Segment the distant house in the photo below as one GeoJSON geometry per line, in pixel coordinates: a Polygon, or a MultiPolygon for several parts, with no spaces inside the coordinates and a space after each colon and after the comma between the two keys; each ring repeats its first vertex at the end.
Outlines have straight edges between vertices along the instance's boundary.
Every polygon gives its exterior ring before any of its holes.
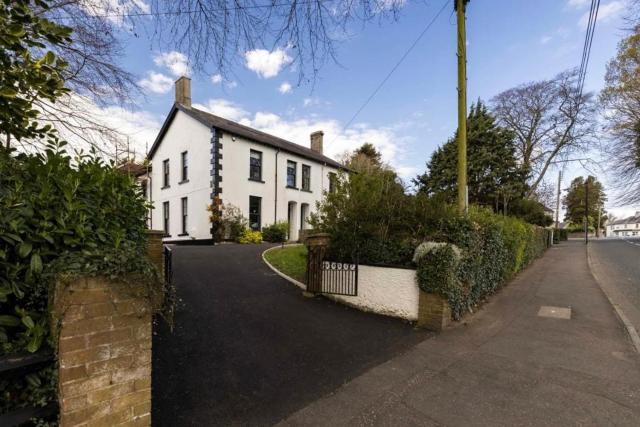
{"type": "Polygon", "coordinates": [[[191,83],[189,78],[182,77],[175,83],[176,95],[175,102],[148,154],[152,166],[150,174],[148,196],[154,208],[151,214],[150,227],[166,231],[165,241],[208,240],[212,238],[207,208],[218,195],[223,204],[237,206],[248,220],[249,227],[256,230],[278,221],[289,221],[289,240],[298,240],[299,230],[308,228],[308,217],[325,191],[329,191],[336,173],[342,168],[341,164],[323,154],[323,131],[310,134],[310,149],[192,107],[191,102],[191,83]]]}
{"type": "Polygon", "coordinates": [[[615,220],[607,223],[606,226],[606,236],[640,236],[640,211],[636,211],[635,215],[622,219],[615,220]]]}

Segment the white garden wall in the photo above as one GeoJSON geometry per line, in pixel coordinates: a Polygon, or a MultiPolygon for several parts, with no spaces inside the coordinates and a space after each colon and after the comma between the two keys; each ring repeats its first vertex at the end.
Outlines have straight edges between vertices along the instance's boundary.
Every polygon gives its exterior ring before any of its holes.
{"type": "Polygon", "coordinates": [[[325,295],[330,298],[362,310],[404,319],[414,321],[418,319],[419,288],[416,282],[416,270],[393,268],[362,265],[358,267],[358,296],[325,295]]]}
{"type": "MultiPolygon", "coordinates": [[[[363,311],[414,321],[418,320],[419,289],[416,279],[416,270],[407,269],[359,265],[358,270],[358,296],[347,296],[327,294],[322,295],[328,298],[363,311]]],[[[273,247],[264,252],[262,256],[264,262],[277,274],[305,291],[306,285],[282,273],[269,263],[264,255],[267,251],[279,250],[279,247],[273,247]]]]}

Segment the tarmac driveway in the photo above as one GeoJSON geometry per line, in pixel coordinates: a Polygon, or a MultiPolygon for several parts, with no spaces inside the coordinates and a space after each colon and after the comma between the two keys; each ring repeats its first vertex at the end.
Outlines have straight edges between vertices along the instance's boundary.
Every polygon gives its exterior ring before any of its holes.
{"type": "Polygon", "coordinates": [[[153,354],[153,424],[159,426],[206,425],[272,425],[299,409],[328,394],[365,371],[405,351],[429,336],[398,320],[357,311],[322,298],[310,299],[303,297],[300,290],[271,271],[262,261],[261,254],[268,245],[222,245],[218,246],[174,246],[173,259],[174,278],[181,304],[177,312],[173,334],[161,320],[154,327],[153,354]]]}

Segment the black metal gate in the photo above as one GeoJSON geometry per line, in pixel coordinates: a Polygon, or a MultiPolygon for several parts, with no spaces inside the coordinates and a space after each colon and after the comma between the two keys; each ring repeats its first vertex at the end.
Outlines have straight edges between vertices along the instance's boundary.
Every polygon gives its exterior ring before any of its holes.
{"type": "Polygon", "coordinates": [[[350,260],[337,260],[327,257],[324,250],[312,250],[317,248],[311,248],[308,254],[307,263],[307,292],[334,294],[350,296],[357,296],[358,288],[358,265],[357,258],[350,260]]]}

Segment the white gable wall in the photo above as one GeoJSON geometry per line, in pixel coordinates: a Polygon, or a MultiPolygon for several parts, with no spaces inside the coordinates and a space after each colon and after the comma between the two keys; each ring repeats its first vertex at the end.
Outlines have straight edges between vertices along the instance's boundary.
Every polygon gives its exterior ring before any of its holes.
{"type": "Polygon", "coordinates": [[[151,229],[163,229],[163,202],[169,201],[170,207],[170,226],[169,235],[164,240],[171,240],[206,239],[211,238],[209,221],[206,209],[210,202],[211,187],[210,186],[211,130],[196,120],[181,111],[178,111],[152,158],[152,198],[153,204],[151,229]],[[181,197],[188,197],[188,212],[187,231],[190,236],[179,236],[182,232],[181,197]],[[184,150],[188,152],[188,182],[180,183],[181,177],[181,154],[184,150]],[[163,188],[163,162],[166,158],[170,160],[170,179],[168,188],[163,188]]]}

